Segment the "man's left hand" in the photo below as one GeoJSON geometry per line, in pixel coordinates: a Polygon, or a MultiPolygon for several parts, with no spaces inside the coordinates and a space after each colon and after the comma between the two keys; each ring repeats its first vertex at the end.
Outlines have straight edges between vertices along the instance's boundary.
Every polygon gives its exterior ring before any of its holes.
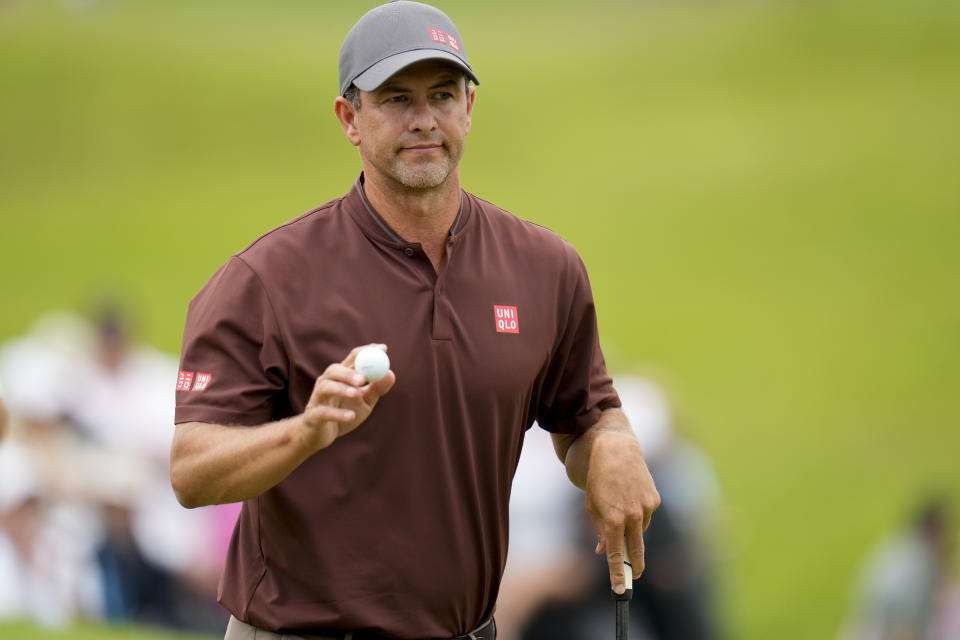
{"type": "Polygon", "coordinates": [[[607,553],[612,589],[620,595],[627,589],[623,561],[629,557],[633,570],[633,577],[638,579],[644,568],[644,550],[643,533],[649,525],[652,514],[660,505],[660,497],[642,455],[641,447],[622,409],[604,410],[596,424],[579,436],[552,434],[558,457],[564,461],[571,481],[586,492],[586,506],[598,534],[597,554],[607,553]]]}
{"type": "Polygon", "coordinates": [[[626,585],[623,560],[630,559],[634,579],[640,576],[645,567],[643,533],[649,525],[653,513],[660,505],[660,498],[648,469],[643,459],[640,446],[633,434],[608,431],[597,434],[592,444],[586,482],[586,507],[599,536],[596,554],[606,553],[612,589],[620,595],[631,585],[626,585]]]}

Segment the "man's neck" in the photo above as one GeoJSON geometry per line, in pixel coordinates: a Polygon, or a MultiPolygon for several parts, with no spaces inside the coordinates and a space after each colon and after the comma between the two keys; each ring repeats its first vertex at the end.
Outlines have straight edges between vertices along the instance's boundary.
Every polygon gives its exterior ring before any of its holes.
{"type": "Polygon", "coordinates": [[[364,172],[364,191],[367,198],[376,211],[393,230],[407,242],[420,243],[437,270],[444,255],[446,237],[460,210],[461,198],[458,166],[443,184],[431,189],[411,189],[369,171],[364,172]]]}

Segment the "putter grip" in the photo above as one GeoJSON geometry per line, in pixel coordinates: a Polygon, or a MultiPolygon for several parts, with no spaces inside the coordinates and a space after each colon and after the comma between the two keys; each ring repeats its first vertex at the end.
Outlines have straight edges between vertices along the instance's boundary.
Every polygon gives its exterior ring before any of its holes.
{"type": "Polygon", "coordinates": [[[611,592],[613,599],[617,601],[628,601],[632,599],[632,585],[633,581],[632,566],[629,562],[624,562],[625,580],[626,588],[623,594],[618,594],[612,591],[611,592]]]}

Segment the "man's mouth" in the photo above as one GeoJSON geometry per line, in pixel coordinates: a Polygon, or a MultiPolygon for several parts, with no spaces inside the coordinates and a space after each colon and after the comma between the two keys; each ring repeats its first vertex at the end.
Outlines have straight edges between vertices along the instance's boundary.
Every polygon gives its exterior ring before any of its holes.
{"type": "Polygon", "coordinates": [[[425,152],[442,149],[443,148],[442,144],[434,143],[423,143],[421,144],[411,145],[402,147],[400,151],[425,152]]]}

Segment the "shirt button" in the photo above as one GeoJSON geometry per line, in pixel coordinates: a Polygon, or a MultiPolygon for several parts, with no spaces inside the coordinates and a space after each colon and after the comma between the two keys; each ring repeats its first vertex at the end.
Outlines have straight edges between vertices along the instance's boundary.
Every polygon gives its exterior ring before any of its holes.
{"type": "Polygon", "coordinates": [[[415,250],[411,247],[406,247],[404,250],[404,254],[408,257],[412,257],[416,254],[415,250]]]}

